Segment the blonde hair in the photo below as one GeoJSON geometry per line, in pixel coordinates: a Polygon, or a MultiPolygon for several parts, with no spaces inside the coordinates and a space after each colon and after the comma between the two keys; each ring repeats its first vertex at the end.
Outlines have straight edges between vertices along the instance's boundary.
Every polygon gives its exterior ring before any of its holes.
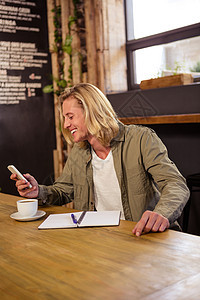
{"type": "MultiPolygon", "coordinates": [[[[87,83],[80,83],[68,88],[60,95],[59,100],[61,108],[60,113],[62,110],[62,105],[65,100],[71,96],[77,99],[77,102],[82,106],[85,119],[85,123],[88,131],[91,135],[95,136],[104,146],[109,146],[111,141],[117,134],[119,130],[117,116],[112,106],[109,101],[106,97],[98,88],[91,84],[87,83]]],[[[71,145],[73,144],[73,139],[70,131],[63,128],[64,122],[64,117],[61,112],[61,126],[64,136],[67,142],[71,145]]],[[[79,143],[83,147],[87,145],[87,141],[79,143]]]]}

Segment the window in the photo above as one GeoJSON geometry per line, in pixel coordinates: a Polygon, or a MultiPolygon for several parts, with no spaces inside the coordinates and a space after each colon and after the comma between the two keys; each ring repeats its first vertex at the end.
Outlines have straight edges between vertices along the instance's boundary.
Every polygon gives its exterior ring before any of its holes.
{"type": "Polygon", "coordinates": [[[143,80],[177,73],[192,73],[195,81],[199,80],[200,74],[200,17],[199,13],[200,9],[200,0],[125,0],[125,7],[126,11],[127,45],[128,81],[129,89],[132,89],[143,80]]]}

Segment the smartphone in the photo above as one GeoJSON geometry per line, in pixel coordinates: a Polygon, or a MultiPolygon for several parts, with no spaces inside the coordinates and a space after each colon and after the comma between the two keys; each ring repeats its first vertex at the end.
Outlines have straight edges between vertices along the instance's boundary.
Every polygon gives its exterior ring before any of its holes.
{"type": "MultiPolygon", "coordinates": [[[[26,178],[20,173],[14,165],[10,165],[7,167],[11,173],[16,174],[17,174],[17,178],[22,180],[26,180],[24,181],[28,182],[26,178]]],[[[32,188],[32,186],[30,183],[28,187],[31,188],[32,188]]]]}

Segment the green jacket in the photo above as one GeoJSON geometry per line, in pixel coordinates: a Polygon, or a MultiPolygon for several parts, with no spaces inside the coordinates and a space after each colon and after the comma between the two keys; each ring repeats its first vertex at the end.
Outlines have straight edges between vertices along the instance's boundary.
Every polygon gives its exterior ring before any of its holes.
{"type": "MultiPolygon", "coordinates": [[[[119,123],[119,134],[112,140],[111,145],[115,169],[121,190],[122,202],[126,220],[138,221],[141,217],[144,211],[148,209],[153,210],[167,218],[171,225],[179,217],[189,197],[189,192],[185,180],[178,170],[174,163],[168,158],[167,149],[155,133],[154,131],[146,127],[133,125],[127,126],[119,123]]],[[[69,156],[61,176],[55,182],[52,186],[39,186],[39,198],[43,203],[47,203],[53,205],[61,205],[73,201],[75,210],[94,210],[93,187],[93,179],[90,147],[83,149],[75,144],[69,156]]]]}

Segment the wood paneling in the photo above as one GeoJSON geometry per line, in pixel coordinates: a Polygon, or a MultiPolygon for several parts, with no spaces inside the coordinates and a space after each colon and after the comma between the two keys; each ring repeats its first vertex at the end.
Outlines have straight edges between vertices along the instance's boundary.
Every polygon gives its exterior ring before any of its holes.
{"type": "Polygon", "coordinates": [[[139,117],[119,118],[119,120],[123,123],[127,125],[130,124],[166,124],[185,123],[200,123],[200,114],[183,114],[181,115],[168,115],[143,117],[139,117]]]}
{"type": "MultiPolygon", "coordinates": [[[[59,116],[58,105],[58,98],[56,94],[54,94],[54,108],[55,120],[56,140],[56,149],[53,154],[54,160],[54,175],[55,179],[61,174],[63,167],[63,163],[62,144],[62,140],[61,136],[59,116]]],[[[53,21],[54,22],[52,10],[54,9],[54,1],[50,0],[48,0],[47,3],[48,26],[49,38],[49,47],[51,55],[52,67],[52,74],[54,78],[59,78],[59,74],[58,61],[57,53],[54,50],[54,30],[55,30],[53,21]]],[[[55,81],[53,81],[53,86],[54,90],[57,90],[57,85],[55,81]]]]}

